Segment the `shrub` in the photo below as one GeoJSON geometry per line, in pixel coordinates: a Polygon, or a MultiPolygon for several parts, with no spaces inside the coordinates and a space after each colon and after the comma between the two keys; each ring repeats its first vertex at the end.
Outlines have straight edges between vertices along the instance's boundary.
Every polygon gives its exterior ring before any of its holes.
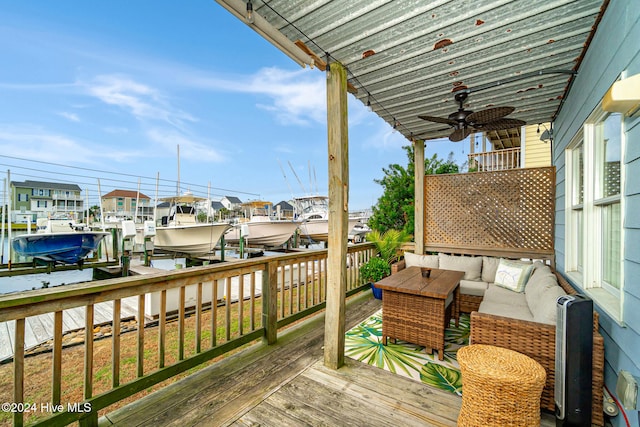
{"type": "Polygon", "coordinates": [[[374,283],[391,274],[391,268],[389,263],[380,257],[373,257],[367,262],[363,264],[360,268],[360,275],[365,283],[374,283]]]}

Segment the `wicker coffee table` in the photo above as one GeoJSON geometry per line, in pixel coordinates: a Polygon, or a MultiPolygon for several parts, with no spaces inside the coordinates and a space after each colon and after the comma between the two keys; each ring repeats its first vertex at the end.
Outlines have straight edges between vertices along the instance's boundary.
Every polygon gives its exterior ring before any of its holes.
{"type": "Polygon", "coordinates": [[[459,309],[459,283],[463,276],[463,272],[438,269],[426,269],[418,267],[408,267],[376,283],[376,287],[382,289],[383,293],[383,321],[382,326],[383,342],[386,346],[388,338],[397,339],[424,346],[430,355],[435,348],[441,361],[444,357],[444,332],[452,317],[458,327],[459,309]],[[428,271],[429,276],[425,277],[428,271]]]}

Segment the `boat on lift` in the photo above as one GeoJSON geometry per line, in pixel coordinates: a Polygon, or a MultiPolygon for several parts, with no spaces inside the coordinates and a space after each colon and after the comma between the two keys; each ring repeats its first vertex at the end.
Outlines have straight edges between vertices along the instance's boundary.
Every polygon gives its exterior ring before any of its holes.
{"type": "Polygon", "coordinates": [[[170,202],[170,214],[162,218],[162,225],[156,227],[154,241],[154,247],[167,252],[196,256],[213,253],[218,242],[222,236],[232,225],[221,222],[207,223],[200,223],[197,219],[196,203],[207,199],[194,196],[189,192],[182,195],[160,199],[166,202],[170,202]]]}
{"type": "Polygon", "coordinates": [[[232,228],[225,234],[225,241],[232,244],[237,244],[241,237],[245,238],[245,242],[250,246],[273,247],[279,247],[285,244],[292,236],[298,227],[299,223],[292,220],[277,220],[265,215],[255,215],[246,221],[240,221],[234,224],[232,228]]]}
{"type": "Polygon", "coordinates": [[[68,219],[45,219],[38,219],[36,233],[19,235],[11,238],[11,249],[20,256],[38,258],[51,262],[58,262],[66,264],[76,264],[81,265],[86,257],[97,250],[100,243],[110,233],[90,231],[68,219]]]}
{"type": "MultiPolygon", "coordinates": [[[[319,241],[324,242],[328,241],[328,222],[329,214],[328,197],[319,195],[297,197],[293,199],[293,205],[296,210],[296,219],[301,221],[299,227],[301,237],[314,241],[319,241]]],[[[354,218],[350,217],[348,220],[348,231],[351,231],[356,224],[360,221],[360,218],[354,218]]]]}

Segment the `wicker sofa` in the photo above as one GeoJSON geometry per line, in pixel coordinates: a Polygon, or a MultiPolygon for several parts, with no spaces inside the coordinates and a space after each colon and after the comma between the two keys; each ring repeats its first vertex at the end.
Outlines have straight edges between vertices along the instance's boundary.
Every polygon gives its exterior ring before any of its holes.
{"type": "MultiPolygon", "coordinates": [[[[494,284],[497,268],[505,257],[489,256],[454,256],[454,253],[430,255],[418,255],[407,252],[404,259],[393,265],[392,273],[411,265],[465,271],[465,276],[461,282],[461,311],[471,313],[471,330],[470,341],[476,344],[488,344],[511,349],[531,357],[540,363],[547,372],[546,382],[541,399],[541,407],[552,412],[555,408],[554,396],[555,370],[555,302],[558,296],[565,294],[576,294],[575,289],[559,274],[550,266],[538,261],[531,263],[529,283],[525,285],[523,292],[515,292],[494,284]]],[[[600,426],[604,425],[603,400],[604,342],[598,331],[598,315],[594,312],[593,346],[592,413],[592,424],[600,426]]],[[[520,259],[523,254],[518,254],[514,259],[520,259]]]]}

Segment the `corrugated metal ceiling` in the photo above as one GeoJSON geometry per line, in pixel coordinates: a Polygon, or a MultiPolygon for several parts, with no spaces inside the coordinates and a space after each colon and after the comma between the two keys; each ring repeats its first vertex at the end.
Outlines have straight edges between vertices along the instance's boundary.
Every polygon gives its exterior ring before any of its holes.
{"type": "Polygon", "coordinates": [[[455,90],[467,88],[471,90],[464,108],[476,111],[498,106],[513,106],[516,110],[507,117],[523,120],[530,124],[552,121],[559,108],[571,78],[571,74],[543,74],[510,82],[517,77],[547,70],[576,70],[608,0],[441,0],[437,1],[403,0],[390,1],[314,0],[254,0],[253,9],[293,42],[300,40],[319,57],[324,59],[326,53],[349,69],[349,82],[358,90],[356,95],[365,105],[369,102],[375,112],[409,138],[431,139],[447,136],[452,132],[448,125],[419,119],[418,114],[445,118],[459,108],[454,96],[455,90]],[[504,83],[479,91],[473,90],[497,82],[504,83]]]}

